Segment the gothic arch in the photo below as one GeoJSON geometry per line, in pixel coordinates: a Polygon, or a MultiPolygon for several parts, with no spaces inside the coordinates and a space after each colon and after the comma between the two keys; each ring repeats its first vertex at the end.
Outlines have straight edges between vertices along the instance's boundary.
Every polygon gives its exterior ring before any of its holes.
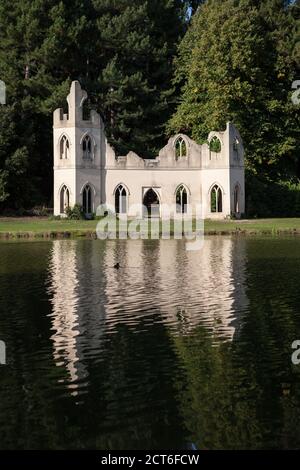
{"type": "Polygon", "coordinates": [[[174,192],[175,196],[176,194],[178,189],[182,186],[185,188],[189,196],[191,195],[191,192],[189,188],[186,184],[183,183],[179,183],[181,184],[178,184],[174,192]]]}
{"type": "Polygon", "coordinates": [[[151,187],[147,188],[146,187],[144,192],[143,196],[143,200],[144,216],[156,217],[161,215],[160,214],[161,198],[159,193],[155,188],[151,187]]]}
{"type": "Polygon", "coordinates": [[[62,184],[59,190],[59,192],[58,196],[59,200],[60,214],[65,214],[67,209],[70,207],[70,197],[71,193],[69,188],[66,184],[62,184]]]}
{"type": "Polygon", "coordinates": [[[191,193],[188,187],[184,184],[179,184],[176,189],[175,192],[176,208],[176,212],[179,213],[186,213],[187,211],[187,207],[189,202],[189,198],[191,194],[191,193]]]}
{"type": "Polygon", "coordinates": [[[184,135],[179,134],[179,135],[175,137],[173,147],[174,145],[175,156],[176,160],[187,157],[188,155],[188,144],[187,140],[184,135]]]}
{"type": "Polygon", "coordinates": [[[59,188],[58,191],[57,196],[59,196],[61,192],[61,190],[65,185],[69,191],[70,196],[73,194],[69,186],[67,185],[69,184],[63,183],[62,183],[59,188]]]}
{"type": "Polygon", "coordinates": [[[122,183],[119,183],[115,188],[113,193],[115,201],[115,213],[118,214],[126,214],[128,209],[128,201],[129,191],[126,185],[122,183]]]}
{"type": "Polygon", "coordinates": [[[208,198],[209,196],[209,204],[210,212],[213,213],[221,213],[223,212],[224,200],[224,191],[221,185],[217,182],[210,186],[208,198]]]}
{"type": "Polygon", "coordinates": [[[94,204],[96,191],[92,184],[91,185],[88,181],[82,188],[80,192],[80,193],[82,197],[82,208],[85,215],[89,215],[93,213],[94,211],[94,204]]]}
{"type": "Polygon", "coordinates": [[[82,186],[80,192],[81,196],[83,193],[84,188],[88,185],[90,186],[93,192],[94,196],[96,195],[96,190],[93,184],[92,184],[88,181],[86,181],[82,186]]]}
{"type": "Polygon", "coordinates": [[[211,155],[212,153],[219,154],[222,152],[223,143],[222,140],[219,135],[216,134],[212,134],[214,135],[211,135],[208,141],[209,153],[209,154],[211,160],[211,155]]]}
{"type": "Polygon", "coordinates": [[[63,132],[60,136],[58,140],[57,149],[60,161],[61,160],[69,159],[70,157],[71,140],[66,132],[63,132]]]}
{"type": "Polygon", "coordinates": [[[82,158],[86,160],[93,160],[95,156],[96,143],[94,137],[87,130],[82,136],[80,142],[80,147],[82,151],[82,158]]]}
{"type": "Polygon", "coordinates": [[[119,182],[121,183],[118,183],[114,189],[113,194],[114,196],[116,192],[116,190],[117,190],[119,186],[123,186],[125,189],[127,193],[127,195],[130,195],[130,193],[129,189],[126,184],[122,183],[124,182],[119,182]]]}

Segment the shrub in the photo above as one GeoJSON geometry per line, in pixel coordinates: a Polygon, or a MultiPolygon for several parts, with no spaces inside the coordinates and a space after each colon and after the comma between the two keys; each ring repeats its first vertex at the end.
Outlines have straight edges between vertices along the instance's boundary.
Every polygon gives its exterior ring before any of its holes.
{"type": "Polygon", "coordinates": [[[85,218],[81,207],[80,204],[76,204],[71,208],[72,207],[68,207],[66,210],[67,219],[72,220],[80,220],[85,218]]]}
{"type": "Polygon", "coordinates": [[[45,217],[49,215],[50,214],[52,209],[48,209],[47,207],[43,206],[35,206],[30,210],[26,211],[26,215],[34,217],[45,217]]]}

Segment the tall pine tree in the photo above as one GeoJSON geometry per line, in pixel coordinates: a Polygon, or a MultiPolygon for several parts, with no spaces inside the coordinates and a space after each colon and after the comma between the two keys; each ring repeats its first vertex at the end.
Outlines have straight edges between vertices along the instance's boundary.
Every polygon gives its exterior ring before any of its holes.
{"type": "Polygon", "coordinates": [[[174,89],[171,82],[173,58],[177,43],[185,28],[184,4],[179,0],[17,0],[13,2],[3,0],[0,5],[0,79],[6,82],[7,90],[7,105],[1,107],[0,131],[0,207],[29,207],[38,203],[49,202],[52,191],[52,112],[57,106],[66,107],[65,100],[71,81],[79,79],[90,95],[89,105],[94,107],[103,115],[107,128],[108,137],[118,153],[126,153],[130,148],[145,157],[155,154],[164,141],[164,126],[170,115],[174,101],[174,89]]]}
{"type": "Polygon", "coordinates": [[[163,143],[164,126],[172,108],[174,90],[171,85],[172,75],[172,63],[175,52],[179,34],[183,32],[184,22],[183,6],[181,1],[155,0],[148,1],[142,0],[95,0],[94,4],[97,16],[98,35],[97,60],[103,65],[99,77],[98,87],[100,99],[99,109],[103,111],[109,137],[119,152],[126,153],[131,149],[144,156],[154,155],[163,143]]]}
{"type": "MultiPolygon", "coordinates": [[[[18,0],[13,3],[3,0],[0,5],[0,77],[6,83],[7,93],[7,104],[1,107],[0,132],[0,197],[3,207],[21,208],[49,202],[52,189],[52,170],[53,166],[52,147],[52,110],[60,105],[65,107],[65,98],[72,78],[86,75],[85,52],[87,48],[85,39],[92,30],[92,9],[87,9],[89,2],[73,1],[60,2],[52,0],[18,0]]],[[[91,45],[95,39],[95,35],[91,40],[91,45]]]]}

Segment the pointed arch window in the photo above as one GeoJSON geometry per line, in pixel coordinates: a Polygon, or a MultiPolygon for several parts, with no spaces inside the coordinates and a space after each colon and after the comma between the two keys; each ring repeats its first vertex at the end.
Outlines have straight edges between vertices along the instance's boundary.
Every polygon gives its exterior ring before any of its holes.
{"type": "Polygon", "coordinates": [[[60,141],[60,159],[67,159],[69,158],[70,150],[70,146],[68,138],[64,135],[63,135],[60,141]]]}
{"type": "Polygon", "coordinates": [[[176,193],[176,212],[179,213],[187,213],[188,195],[187,191],[184,185],[181,185],[177,188],[176,193]]]}
{"type": "Polygon", "coordinates": [[[64,185],[61,190],[60,193],[60,212],[61,214],[65,214],[70,205],[70,195],[69,190],[66,185],[64,185]]]}
{"type": "Polygon", "coordinates": [[[92,160],[93,155],[92,152],[92,141],[90,136],[88,135],[86,135],[83,140],[82,142],[83,158],[83,159],[88,160],[92,160]]]}
{"type": "Polygon", "coordinates": [[[223,210],[222,192],[221,188],[217,185],[216,185],[212,188],[210,196],[211,212],[214,213],[221,213],[223,210]]]}
{"type": "Polygon", "coordinates": [[[221,143],[220,139],[216,136],[215,136],[210,140],[209,145],[210,154],[211,153],[220,153],[221,151],[221,143]]]}
{"type": "Polygon", "coordinates": [[[126,188],[121,184],[116,188],[115,193],[115,210],[116,214],[125,214],[127,211],[127,198],[128,196],[126,188]]]}
{"type": "Polygon", "coordinates": [[[187,155],[187,146],[185,140],[181,137],[180,137],[176,140],[175,145],[175,152],[176,160],[180,159],[180,158],[188,156],[187,155]]]}
{"type": "Polygon", "coordinates": [[[82,206],[84,214],[88,215],[93,213],[93,201],[92,190],[91,186],[87,184],[83,189],[82,196],[82,206]]]}

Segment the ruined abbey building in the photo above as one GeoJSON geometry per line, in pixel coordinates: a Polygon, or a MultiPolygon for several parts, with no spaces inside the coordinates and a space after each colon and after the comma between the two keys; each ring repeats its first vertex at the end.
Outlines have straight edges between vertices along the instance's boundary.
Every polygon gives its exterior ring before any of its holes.
{"type": "Polygon", "coordinates": [[[189,206],[202,205],[202,218],[225,218],[233,215],[239,218],[245,209],[244,161],[244,150],[240,134],[232,123],[228,123],[224,132],[210,132],[207,144],[199,145],[182,133],[171,138],[155,159],[144,159],[131,151],[125,156],[117,156],[106,139],[103,121],[97,111],[91,111],[88,121],[83,119],[83,105],[87,95],[78,81],[73,81],[68,99],[68,114],[63,114],[63,109],[57,109],[54,113],[53,131],[54,135],[54,215],[64,215],[67,208],[79,203],[86,215],[94,213],[100,204],[107,204],[119,214],[137,215],[130,213],[130,207],[143,204],[152,215],[161,216],[164,206],[177,206],[177,211],[184,214],[189,206]]]}

